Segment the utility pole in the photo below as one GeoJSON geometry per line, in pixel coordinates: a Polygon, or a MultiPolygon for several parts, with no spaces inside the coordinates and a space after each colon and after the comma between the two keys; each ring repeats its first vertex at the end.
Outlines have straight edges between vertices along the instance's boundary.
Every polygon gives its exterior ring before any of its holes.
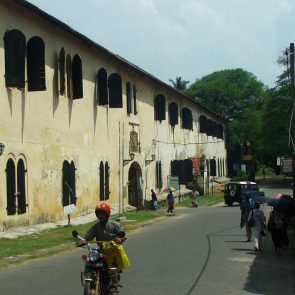
{"type": "MultiPolygon", "coordinates": [[[[289,53],[290,55],[290,90],[291,100],[294,107],[295,92],[294,79],[294,43],[290,43],[289,53]]],[[[290,131],[293,149],[292,162],[292,168],[293,188],[293,199],[295,196],[295,153],[294,149],[295,137],[295,127],[294,108],[292,108],[291,126],[290,131]]]]}

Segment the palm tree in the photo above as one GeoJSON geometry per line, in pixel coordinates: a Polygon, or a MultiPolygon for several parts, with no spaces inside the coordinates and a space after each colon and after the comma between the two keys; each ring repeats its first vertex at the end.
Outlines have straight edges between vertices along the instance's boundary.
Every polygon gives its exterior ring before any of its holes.
{"type": "Polygon", "coordinates": [[[187,85],[189,82],[190,81],[182,80],[182,79],[181,75],[180,77],[176,77],[175,81],[171,79],[168,80],[172,83],[172,84],[174,88],[180,91],[184,91],[187,87],[187,85]]]}

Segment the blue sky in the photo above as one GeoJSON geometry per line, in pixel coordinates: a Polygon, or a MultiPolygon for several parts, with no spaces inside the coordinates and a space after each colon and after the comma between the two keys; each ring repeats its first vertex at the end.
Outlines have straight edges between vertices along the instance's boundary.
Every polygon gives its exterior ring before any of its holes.
{"type": "Polygon", "coordinates": [[[166,83],[170,84],[169,80],[180,76],[191,83],[218,70],[241,68],[252,73],[267,86],[273,87],[277,77],[284,69],[278,66],[276,62],[278,57],[291,42],[295,43],[295,0],[289,0],[62,0],[28,0],[33,4],[62,21],[102,46],[128,60],[166,83]]]}

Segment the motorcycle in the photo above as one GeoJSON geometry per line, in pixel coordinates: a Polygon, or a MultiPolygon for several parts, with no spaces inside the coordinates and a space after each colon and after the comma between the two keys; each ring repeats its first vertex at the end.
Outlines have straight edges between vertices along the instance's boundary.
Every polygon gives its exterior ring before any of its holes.
{"type": "MultiPolygon", "coordinates": [[[[118,285],[120,274],[124,268],[130,267],[130,263],[122,245],[117,243],[113,240],[109,241],[99,241],[91,242],[87,241],[79,235],[77,231],[73,231],[72,235],[82,241],[88,250],[88,255],[81,255],[85,263],[85,268],[84,272],[81,272],[81,283],[84,288],[84,295],[117,295],[117,288],[113,288],[122,285],[118,285]],[[94,247],[90,244],[96,244],[94,247]]],[[[126,233],[120,231],[117,237],[124,238],[126,233]]]]}

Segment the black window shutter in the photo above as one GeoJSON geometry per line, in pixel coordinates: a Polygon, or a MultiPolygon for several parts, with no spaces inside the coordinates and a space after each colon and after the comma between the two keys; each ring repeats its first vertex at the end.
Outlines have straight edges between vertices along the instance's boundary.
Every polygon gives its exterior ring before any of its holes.
{"type": "Polygon", "coordinates": [[[5,77],[6,87],[14,87],[22,89],[25,88],[25,63],[26,45],[26,41],[25,37],[22,32],[16,30],[12,30],[6,32],[4,36],[5,63],[5,77]]]}
{"type": "Polygon", "coordinates": [[[105,200],[108,200],[109,198],[110,193],[109,190],[109,166],[107,161],[105,164],[105,200]]]}
{"type": "Polygon", "coordinates": [[[132,112],[132,102],[131,91],[131,87],[130,82],[127,82],[126,85],[126,89],[127,105],[127,114],[131,114],[132,112]]]}
{"type": "Polygon", "coordinates": [[[80,57],[77,53],[73,58],[72,65],[72,83],[73,95],[73,99],[79,99],[83,98],[83,89],[82,66],[82,62],[80,57]]]}
{"type": "Polygon", "coordinates": [[[134,111],[134,115],[137,115],[137,90],[135,85],[133,85],[133,97],[134,111]]]}
{"type": "Polygon", "coordinates": [[[98,105],[107,105],[108,103],[108,86],[107,75],[107,71],[103,68],[102,68],[98,71],[97,76],[97,101],[98,105]]]}
{"type": "Polygon", "coordinates": [[[16,198],[15,194],[16,192],[15,173],[15,165],[12,159],[10,159],[7,161],[6,168],[6,179],[7,199],[7,214],[10,215],[15,215],[16,213],[16,198]]]}
{"type": "Polygon", "coordinates": [[[75,172],[76,170],[75,165],[73,161],[71,161],[70,168],[70,200],[71,204],[76,204],[76,176],[75,178],[76,172],[75,172]]]}
{"type": "Polygon", "coordinates": [[[70,186],[71,182],[70,175],[70,163],[69,165],[68,161],[64,161],[63,164],[63,168],[62,170],[63,174],[62,179],[63,197],[62,202],[64,207],[70,204],[70,186]]]}
{"type": "Polygon", "coordinates": [[[174,126],[178,124],[178,105],[174,102],[169,105],[169,124],[172,126],[174,126]]]}
{"type": "Polygon", "coordinates": [[[59,81],[60,85],[59,86],[60,94],[63,95],[65,94],[65,52],[64,48],[61,48],[59,55],[59,61],[58,59],[59,69],[59,81]]]}
{"type": "Polygon", "coordinates": [[[100,201],[103,201],[105,199],[104,194],[104,165],[102,161],[100,163],[99,173],[100,171],[100,189],[99,187],[100,191],[100,201]]]}
{"type": "Polygon", "coordinates": [[[17,182],[18,192],[17,196],[18,208],[18,214],[22,214],[26,213],[26,196],[25,177],[25,168],[24,163],[22,159],[21,158],[18,162],[17,167],[17,182]]]}
{"type": "Polygon", "coordinates": [[[40,37],[36,36],[31,38],[28,42],[27,47],[27,69],[28,87],[28,91],[46,91],[45,78],[45,45],[43,41],[40,37]]]}
{"type": "Polygon", "coordinates": [[[112,108],[121,108],[123,107],[122,98],[122,81],[120,75],[116,73],[112,73],[114,74],[111,74],[108,81],[109,95],[109,107],[112,108]]]}
{"type": "Polygon", "coordinates": [[[165,96],[161,94],[158,94],[155,98],[154,106],[155,110],[155,120],[161,121],[166,119],[165,104],[165,96]]]}

